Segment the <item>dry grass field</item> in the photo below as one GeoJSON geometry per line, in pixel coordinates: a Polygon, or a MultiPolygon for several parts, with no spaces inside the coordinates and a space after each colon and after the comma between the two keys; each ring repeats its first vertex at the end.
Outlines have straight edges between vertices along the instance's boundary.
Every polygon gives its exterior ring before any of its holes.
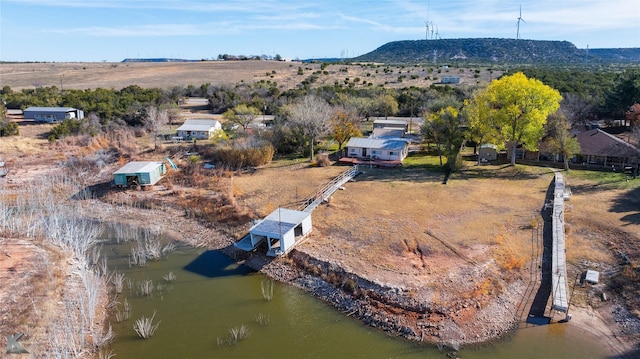
{"type": "Polygon", "coordinates": [[[353,65],[331,64],[321,71],[321,64],[269,61],[207,61],[186,63],[0,63],[0,72],[1,86],[9,86],[14,90],[18,90],[43,86],[54,86],[65,89],[83,89],[105,88],[118,90],[130,85],[137,85],[144,88],[159,88],[168,89],[175,86],[184,87],[191,85],[198,87],[203,84],[224,85],[234,85],[242,82],[251,83],[263,80],[277,83],[282,90],[294,88],[314,73],[318,76],[315,84],[333,86],[336,82],[344,86],[350,84],[356,88],[382,85],[393,88],[416,86],[428,86],[434,83],[438,83],[442,76],[460,76],[462,84],[473,85],[479,82],[486,83],[500,75],[501,71],[490,72],[486,69],[479,69],[477,74],[471,69],[440,68],[429,66],[391,66],[386,72],[382,66],[376,67],[353,65]],[[298,74],[298,68],[302,68],[302,75],[298,74]]]}

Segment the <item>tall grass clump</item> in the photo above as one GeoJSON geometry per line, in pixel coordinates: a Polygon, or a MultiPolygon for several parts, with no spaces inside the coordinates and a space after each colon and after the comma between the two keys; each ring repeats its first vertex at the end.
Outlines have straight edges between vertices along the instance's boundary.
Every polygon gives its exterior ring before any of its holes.
{"type": "Polygon", "coordinates": [[[121,294],[124,286],[125,280],[125,274],[121,272],[114,272],[111,279],[115,289],[116,294],[121,294]]]}
{"type": "Polygon", "coordinates": [[[153,315],[148,318],[143,316],[135,322],[133,327],[135,331],[140,338],[147,339],[153,336],[159,325],[160,321],[154,324],[153,322],[156,314],[155,310],[153,315]]]}
{"type": "Polygon", "coordinates": [[[245,166],[256,167],[266,165],[272,161],[275,149],[269,142],[259,140],[242,138],[234,141],[229,145],[224,147],[218,148],[214,155],[216,160],[232,168],[241,168],[245,166]]]}
{"type": "Polygon", "coordinates": [[[217,342],[218,346],[221,346],[225,344],[231,345],[235,345],[241,341],[246,339],[250,337],[251,331],[246,325],[242,324],[242,325],[231,328],[228,331],[226,338],[222,338],[218,337],[217,342]]]}
{"type": "Polygon", "coordinates": [[[274,285],[274,281],[272,279],[268,279],[266,280],[262,280],[261,283],[261,290],[263,298],[267,300],[267,301],[271,301],[273,298],[274,285]]]}
{"type": "Polygon", "coordinates": [[[172,282],[176,279],[176,275],[171,271],[169,273],[163,276],[163,279],[167,282],[172,282]]]}
{"type": "Polygon", "coordinates": [[[142,296],[152,296],[154,287],[153,282],[152,280],[145,280],[141,282],[140,283],[139,288],[142,296]]]}
{"type": "Polygon", "coordinates": [[[259,313],[258,315],[254,317],[255,322],[260,325],[263,326],[264,326],[268,325],[270,321],[270,317],[269,316],[262,313],[259,313]]]}

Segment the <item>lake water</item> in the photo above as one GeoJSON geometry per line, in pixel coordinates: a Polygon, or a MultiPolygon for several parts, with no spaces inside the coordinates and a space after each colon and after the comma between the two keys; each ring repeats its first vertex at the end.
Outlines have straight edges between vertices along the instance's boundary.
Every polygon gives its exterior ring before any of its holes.
{"type": "MultiPolygon", "coordinates": [[[[128,268],[129,245],[111,245],[104,246],[103,253],[108,254],[110,267],[125,273],[132,283],[131,290],[125,285],[120,302],[126,297],[132,309],[130,319],[117,324],[114,316],[112,323],[117,336],[111,347],[117,358],[378,358],[447,358],[446,354],[432,346],[418,344],[399,339],[363,325],[297,288],[274,282],[272,301],[265,300],[261,286],[270,283],[266,277],[234,262],[219,252],[183,247],[161,260],[151,262],[145,267],[128,268]],[[134,321],[142,316],[150,317],[155,312],[155,322],[161,322],[154,336],[145,340],[139,338],[133,328],[134,321]],[[247,327],[251,335],[233,345],[228,342],[230,328],[247,327]],[[152,279],[155,289],[151,296],[141,296],[138,283],[152,279]],[[177,279],[169,283],[162,278],[172,271],[177,279]]],[[[459,351],[459,358],[601,358],[607,356],[603,348],[587,337],[585,333],[569,325],[555,324],[518,330],[513,337],[480,349],[459,351]]]]}

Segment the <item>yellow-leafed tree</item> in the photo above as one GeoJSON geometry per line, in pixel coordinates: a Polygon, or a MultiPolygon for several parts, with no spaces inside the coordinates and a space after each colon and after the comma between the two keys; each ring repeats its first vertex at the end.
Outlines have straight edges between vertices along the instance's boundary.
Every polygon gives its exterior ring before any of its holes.
{"type": "Polygon", "coordinates": [[[542,138],[547,117],[558,109],[562,97],[558,91],[536,79],[527,78],[523,73],[519,72],[491,82],[486,90],[487,101],[490,109],[487,120],[492,122],[500,131],[505,141],[509,143],[512,148],[511,165],[515,165],[515,153],[517,146],[521,143],[526,149],[536,150],[538,146],[538,141],[542,138]]]}

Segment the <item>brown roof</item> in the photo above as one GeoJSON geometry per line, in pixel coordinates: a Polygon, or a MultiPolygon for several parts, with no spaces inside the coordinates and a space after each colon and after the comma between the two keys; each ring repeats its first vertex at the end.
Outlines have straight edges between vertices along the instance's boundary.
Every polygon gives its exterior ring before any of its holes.
{"type": "Polygon", "coordinates": [[[640,155],[640,151],[636,148],[620,139],[599,129],[594,129],[579,133],[576,137],[581,146],[580,154],[583,155],[605,156],[614,157],[631,157],[640,155]]]}

